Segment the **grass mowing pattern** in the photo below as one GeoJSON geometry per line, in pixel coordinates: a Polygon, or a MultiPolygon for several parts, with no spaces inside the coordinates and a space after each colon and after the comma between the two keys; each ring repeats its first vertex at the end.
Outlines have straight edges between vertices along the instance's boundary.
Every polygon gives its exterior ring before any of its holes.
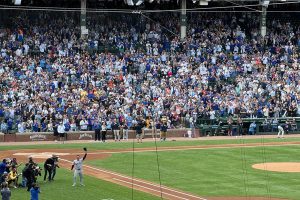
{"type": "MultiPolygon", "coordinates": [[[[81,187],[78,185],[72,188],[72,177],[73,173],[64,169],[58,169],[58,173],[54,182],[48,183],[42,182],[42,177],[39,178],[41,189],[40,200],[93,200],[91,199],[100,200],[104,199],[125,200],[131,200],[132,196],[131,189],[111,183],[104,181],[85,175],[84,178],[85,187],[81,187]]],[[[12,189],[12,196],[11,200],[23,200],[30,199],[30,193],[24,188],[20,188],[16,189],[12,189]]],[[[138,191],[134,191],[134,199],[145,200],[159,200],[160,198],[138,191]]]]}
{"type": "MultiPolygon", "coordinates": [[[[300,199],[299,183],[300,177],[300,173],[288,173],[268,172],[260,170],[252,169],[251,164],[269,162],[295,162],[299,161],[300,155],[300,146],[262,147],[253,148],[217,149],[190,150],[171,152],[158,152],[159,156],[162,184],[165,185],[194,193],[200,196],[259,196],[295,199],[300,199]]],[[[158,176],[155,152],[135,153],[135,176],[140,178],[158,183],[158,176]]],[[[104,160],[99,160],[89,161],[89,164],[122,173],[130,176],[132,167],[132,153],[124,153],[122,154],[113,154],[113,156],[104,160]]]]}

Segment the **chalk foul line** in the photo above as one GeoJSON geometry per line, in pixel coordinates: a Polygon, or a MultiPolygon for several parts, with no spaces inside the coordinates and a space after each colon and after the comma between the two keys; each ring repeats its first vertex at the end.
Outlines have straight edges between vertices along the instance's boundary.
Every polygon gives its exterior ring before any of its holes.
{"type": "MultiPolygon", "coordinates": [[[[149,186],[160,188],[160,186],[155,184],[143,181],[138,179],[134,179],[131,177],[126,176],[116,173],[110,171],[97,168],[89,166],[90,165],[82,165],[85,167],[94,170],[102,172],[115,176],[119,178],[113,178],[113,180],[114,180],[132,185],[132,182],[137,182],[145,184],[149,186]],[[121,177],[122,178],[128,179],[130,181],[128,181],[118,179],[121,177]]],[[[190,194],[182,192],[169,188],[165,186],[161,186],[164,190],[167,190],[176,193],[186,196],[191,197],[194,199],[203,200],[207,200],[207,199],[190,194]]],[[[161,190],[159,188],[158,190],[148,187],[135,183],[133,183],[135,186],[149,190],[159,192],[160,194],[161,190]]],[[[177,195],[168,193],[169,192],[162,191],[163,194],[175,197],[180,199],[189,200],[189,198],[186,198],[178,196],[177,195]]],[[[73,162],[66,159],[61,159],[59,160],[67,162],[69,163],[73,163],[73,162]]]]}
{"type": "MultiPolygon", "coordinates": [[[[168,151],[176,151],[195,150],[199,150],[220,149],[239,148],[255,148],[261,146],[258,144],[254,143],[254,145],[252,144],[245,145],[241,144],[228,145],[224,146],[215,146],[209,147],[209,144],[206,148],[206,146],[192,147],[188,147],[178,146],[178,148],[170,148],[152,149],[135,149],[135,153],[151,152],[155,152],[157,151],[161,152],[168,151]]],[[[88,153],[92,155],[109,154],[113,154],[128,153],[132,153],[132,150],[120,150],[118,151],[104,151],[94,152],[88,153]]],[[[270,147],[289,146],[299,146],[299,144],[297,143],[285,144],[287,143],[280,143],[276,144],[264,144],[265,147],[270,147]]],[[[77,153],[70,153],[70,155],[76,155],[80,154],[79,152],[77,153]]]]}

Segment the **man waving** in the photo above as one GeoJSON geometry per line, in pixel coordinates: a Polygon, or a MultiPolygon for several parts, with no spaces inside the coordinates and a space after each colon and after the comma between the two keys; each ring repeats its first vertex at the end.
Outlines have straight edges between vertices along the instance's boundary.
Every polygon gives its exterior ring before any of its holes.
{"type": "Polygon", "coordinates": [[[74,181],[72,186],[76,186],[76,180],[78,175],[80,178],[80,185],[83,186],[84,186],[83,181],[83,175],[82,170],[83,166],[83,162],[86,158],[87,154],[87,150],[88,149],[84,148],[85,154],[82,159],[81,157],[80,159],[80,157],[78,154],[76,160],[73,161],[73,166],[72,164],[71,170],[75,169],[74,170],[74,181]]]}

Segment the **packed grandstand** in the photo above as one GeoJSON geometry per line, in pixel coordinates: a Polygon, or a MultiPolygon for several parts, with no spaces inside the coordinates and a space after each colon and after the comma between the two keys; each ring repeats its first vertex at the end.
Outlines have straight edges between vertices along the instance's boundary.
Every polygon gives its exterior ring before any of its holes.
{"type": "Polygon", "coordinates": [[[260,15],[254,12],[199,12],[188,16],[187,35],[185,39],[180,39],[180,16],[173,13],[162,13],[144,14],[136,13],[124,14],[90,13],[87,17],[88,36],[82,37],[77,13],[19,11],[8,18],[10,25],[3,24],[0,33],[0,88],[0,114],[1,132],[52,132],[54,127],[62,121],[67,130],[92,130],[94,122],[104,122],[109,128],[113,120],[132,126],[137,117],[149,120],[155,125],[163,116],[167,116],[169,128],[193,127],[198,119],[209,119],[211,124],[218,123],[217,119],[231,117],[252,118],[266,118],[272,120],[282,117],[296,117],[300,115],[300,59],[299,55],[300,39],[300,25],[295,21],[285,19],[293,19],[299,13],[289,13],[289,15],[271,13],[267,21],[267,35],[262,37],[259,29],[260,15]]]}

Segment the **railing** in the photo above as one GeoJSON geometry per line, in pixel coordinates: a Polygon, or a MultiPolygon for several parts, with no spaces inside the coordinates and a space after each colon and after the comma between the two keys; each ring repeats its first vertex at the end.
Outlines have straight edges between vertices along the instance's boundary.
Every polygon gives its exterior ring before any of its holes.
{"type": "MultiPolygon", "coordinates": [[[[278,130],[278,125],[284,123],[288,125],[284,129],[289,133],[295,133],[299,132],[300,122],[300,117],[282,117],[277,119],[277,123],[273,123],[274,118],[241,118],[243,122],[243,126],[239,127],[237,123],[237,118],[232,118],[233,121],[232,126],[233,134],[236,135],[240,132],[240,128],[242,134],[248,134],[249,127],[252,122],[255,122],[256,124],[255,134],[275,134],[278,130]]],[[[199,128],[202,135],[227,135],[228,129],[229,127],[227,121],[228,118],[219,118],[215,120],[204,118],[198,118],[196,123],[196,127],[199,128]]]]}
{"type": "MultiPolygon", "coordinates": [[[[18,142],[41,141],[53,141],[58,138],[54,136],[52,132],[33,132],[21,133],[5,134],[0,132],[0,143],[3,142],[18,142]]],[[[94,140],[95,138],[95,131],[69,131],[71,132],[66,132],[65,136],[65,140],[94,140]]],[[[199,137],[199,130],[196,129],[192,130],[185,128],[181,128],[183,129],[168,129],[167,133],[167,137],[189,137],[189,131],[192,131],[191,137],[199,137]]],[[[142,134],[144,139],[145,138],[155,138],[153,137],[159,138],[160,136],[160,132],[153,129],[145,129],[142,134]]],[[[107,140],[114,139],[114,135],[112,131],[110,129],[106,134],[106,138],[107,140]]],[[[135,130],[129,130],[128,133],[128,139],[132,139],[136,137],[135,130]]],[[[119,134],[123,137],[123,131],[119,134]]]]}

